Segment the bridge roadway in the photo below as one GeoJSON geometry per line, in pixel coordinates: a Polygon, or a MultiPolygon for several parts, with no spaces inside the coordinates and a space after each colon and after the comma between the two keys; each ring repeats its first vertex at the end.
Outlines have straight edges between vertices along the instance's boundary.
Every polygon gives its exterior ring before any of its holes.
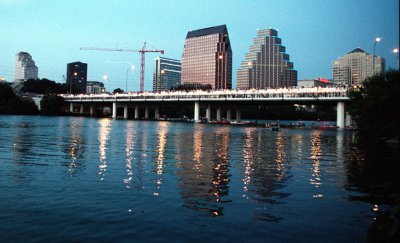
{"type": "MultiPolygon", "coordinates": [[[[342,128],[351,120],[350,116],[346,117],[346,124],[345,123],[345,103],[349,100],[348,89],[341,87],[334,87],[322,88],[317,87],[313,88],[276,89],[254,90],[243,90],[191,91],[173,91],[156,93],[148,92],[131,92],[119,94],[112,94],[62,95],[65,101],[70,104],[70,113],[75,112],[74,106],[79,104],[79,113],[84,114],[84,105],[90,105],[90,115],[94,115],[94,106],[101,104],[112,104],[112,117],[117,118],[117,106],[124,106],[124,118],[128,118],[128,107],[135,107],[135,119],[139,118],[139,107],[145,107],[145,118],[149,118],[149,106],[154,107],[154,117],[158,118],[158,105],[168,103],[172,103],[187,102],[194,103],[194,121],[200,121],[200,105],[206,106],[206,117],[209,121],[211,117],[211,104],[217,104],[217,120],[221,120],[221,105],[229,105],[234,104],[236,111],[236,120],[241,120],[240,109],[240,105],[246,104],[285,103],[293,104],[300,103],[316,104],[317,103],[336,103],[337,107],[337,126],[342,128]]],[[[227,120],[231,120],[231,109],[228,107],[226,116],[227,120]]]]}

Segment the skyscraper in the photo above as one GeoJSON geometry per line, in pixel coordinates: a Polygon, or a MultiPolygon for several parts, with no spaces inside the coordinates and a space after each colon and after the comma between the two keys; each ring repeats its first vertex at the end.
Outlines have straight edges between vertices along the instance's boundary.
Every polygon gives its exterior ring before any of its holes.
{"type": "Polygon", "coordinates": [[[179,60],[171,59],[162,57],[158,57],[155,59],[155,63],[153,77],[153,92],[165,91],[170,90],[180,85],[181,81],[181,64],[179,60]]]}
{"type": "Polygon", "coordinates": [[[248,89],[255,88],[259,89],[283,87],[292,87],[297,85],[297,71],[293,69],[293,63],[289,61],[289,55],[285,51],[285,46],[281,45],[281,40],[278,36],[278,32],[275,30],[270,28],[266,29],[257,30],[257,36],[253,40],[253,44],[249,47],[249,51],[245,57],[245,61],[241,61],[241,66],[237,71],[237,83],[236,85],[238,89],[248,89]]]}
{"type": "Polygon", "coordinates": [[[66,82],[70,87],[70,93],[71,91],[72,85],[73,85],[78,88],[80,93],[86,93],[87,83],[87,65],[86,63],[78,62],[74,62],[72,63],[68,63],[67,66],[67,77],[66,82]]]}
{"type": "Polygon", "coordinates": [[[357,48],[337,60],[333,61],[333,82],[338,85],[360,85],[367,78],[371,76],[375,73],[380,73],[384,71],[385,64],[385,60],[381,57],[372,55],[367,53],[363,50],[359,48],[357,48]],[[375,58],[375,61],[372,60],[375,58]]]}
{"type": "Polygon", "coordinates": [[[217,26],[193,31],[189,31],[186,37],[182,59],[182,72],[181,83],[195,86],[200,85],[210,85],[214,89],[232,89],[232,52],[226,25],[217,26]]]}
{"type": "Polygon", "coordinates": [[[25,80],[32,79],[38,79],[38,68],[33,60],[31,55],[29,53],[25,52],[20,52],[16,54],[15,69],[14,82],[27,81],[25,80]]]}

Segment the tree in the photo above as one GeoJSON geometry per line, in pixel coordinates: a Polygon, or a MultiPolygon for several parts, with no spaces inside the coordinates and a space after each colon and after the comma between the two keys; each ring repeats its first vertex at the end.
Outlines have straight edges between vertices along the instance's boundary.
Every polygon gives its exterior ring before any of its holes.
{"type": "Polygon", "coordinates": [[[43,97],[40,103],[41,107],[41,112],[42,114],[51,115],[57,115],[62,113],[61,109],[64,104],[64,100],[62,97],[55,95],[47,95],[43,97]]]}
{"type": "Polygon", "coordinates": [[[57,83],[54,81],[46,79],[36,79],[38,80],[33,79],[29,79],[23,83],[23,87],[21,88],[21,92],[27,92],[39,94],[53,94],[70,93],[70,90],[73,94],[77,94],[81,92],[80,91],[77,87],[77,86],[73,84],[70,87],[70,84],[62,83],[64,84],[57,83]]]}
{"type": "Polygon", "coordinates": [[[119,88],[118,88],[114,90],[113,93],[114,94],[118,93],[122,93],[125,91],[119,88]]]}
{"type": "Polygon", "coordinates": [[[350,112],[359,128],[361,137],[362,136],[369,141],[386,141],[394,139],[398,142],[399,134],[399,125],[398,112],[400,75],[399,71],[392,70],[385,73],[375,75],[365,80],[361,88],[350,93],[351,102],[350,107],[350,112]]]}
{"type": "Polygon", "coordinates": [[[15,97],[15,95],[11,87],[8,85],[4,83],[0,83],[0,105],[4,104],[8,101],[7,100],[11,99],[15,97]]]}

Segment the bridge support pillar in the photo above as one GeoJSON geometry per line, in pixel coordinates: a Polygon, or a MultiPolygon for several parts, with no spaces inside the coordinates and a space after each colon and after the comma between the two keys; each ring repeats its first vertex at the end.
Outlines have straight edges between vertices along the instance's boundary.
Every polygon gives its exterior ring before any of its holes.
{"type": "Polygon", "coordinates": [[[149,108],[147,105],[145,108],[145,119],[148,119],[149,117],[149,108]]]}
{"type": "Polygon", "coordinates": [[[117,103],[115,102],[113,102],[112,113],[112,118],[116,119],[115,118],[117,117],[117,103]]]}
{"type": "Polygon", "coordinates": [[[134,118],[137,119],[139,118],[139,106],[137,106],[136,105],[135,110],[134,118]]]}
{"type": "Polygon", "coordinates": [[[155,119],[159,119],[159,108],[157,105],[155,108],[155,113],[154,117],[155,119]]]}
{"type": "Polygon", "coordinates": [[[345,109],[344,102],[338,102],[337,105],[337,126],[340,128],[344,128],[345,124],[345,109]]]}
{"type": "Polygon", "coordinates": [[[221,107],[218,107],[217,109],[217,113],[216,116],[217,114],[217,119],[215,120],[220,121],[221,119],[221,107]]]}
{"type": "Polygon", "coordinates": [[[83,114],[84,110],[84,108],[83,104],[80,104],[80,114],[83,114]]]}
{"type": "Polygon", "coordinates": [[[241,121],[241,112],[238,108],[238,110],[236,110],[236,121],[241,121]]]}
{"type": "Polygon", "coordinates": [[[209,103],[206,109],[206,117],[207,121],[210,121],[211,119],[211,106],[209,103]]]}
{"type": "Polygon", "coordinates": [[[70,113],[73,113],[74,110],[73,109],[74,105],[73,107],[73,102],[70,102],[70,113]]]}
{"type": "Polygon", "coordinates": [[[90,116],[93,116],[94,114],[94,106],[92,105],[90,105],[90,109],[89,113],[90,111],[90,116]]]}
{"type": "Polygon", "coordinates": [[[128,117],[128,104],[125,104],[124,107],[124,119],[127,119],[128,117]]]}
{"type": "Polygon", "coordinates": [[[200,110],[200,105],[199,101],[197,101],[195,102],[194,113],[194,122],[199,122],[200,110]]]}
{"type": "Polygon", "coordinates": [[[351,126],[352,124],[352,120],[351,116],[347,111],[346,113],[345,122],[345,126],[351,126]]]}
{"type": "Polygon", "coordinates": [[[231,119],[231,111],[229,108],[227,111],[227,116],[226,118],[229,122],[231,119]]]}

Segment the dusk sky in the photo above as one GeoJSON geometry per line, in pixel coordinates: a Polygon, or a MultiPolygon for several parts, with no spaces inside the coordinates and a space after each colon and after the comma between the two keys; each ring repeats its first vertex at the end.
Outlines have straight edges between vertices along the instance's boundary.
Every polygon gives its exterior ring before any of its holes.
{"type": "MultiPolygon", "coordinates": [[[[39,78],[46,78],[59,82],[64,82],[62,76],[66,74],[66,63],[77,61],[88,63],[88,81],[103,81],[103,75],[109,75],[110,84],[105,83],[106,87],[125,89],[126,75],[130,64],[135,66],[134,72],[128,75],[128,90],[139,90],[140,53],[120,52],[82,51],[80,47],[122,48],[139,50],[147,42],[147,49],[165,49],[164,57],[181,59],[185,38],[188,31],[225,24],[227,25],[233,52],[233,87],[236,87],[236,71],[244,57],[256,34],[256,30],[271,27],[278,30],[278,34],[298,73],[298,79],[314,78],[319,77],[332,78],[332,61],[359,47],[372,55],[375,37],[381,37],[382,41],[376,45],[376,55],[386,58],[386,68],[396,68],[397,60],[392,50],[399,47],[399,0],[250,0],[246,1],[192,0],[179,1],[167,0],[148,1],[130,0],[121,1],[103,0],[81,0],[77,1],[65,0],[0,0],[0,77],[13,82],[15,55],[21,51],[29,52],[39,69],[39,78]]],[[[152,90],[153,59],[160,53],[146,53],[146,66],[145,89],[152,90]]]]}

